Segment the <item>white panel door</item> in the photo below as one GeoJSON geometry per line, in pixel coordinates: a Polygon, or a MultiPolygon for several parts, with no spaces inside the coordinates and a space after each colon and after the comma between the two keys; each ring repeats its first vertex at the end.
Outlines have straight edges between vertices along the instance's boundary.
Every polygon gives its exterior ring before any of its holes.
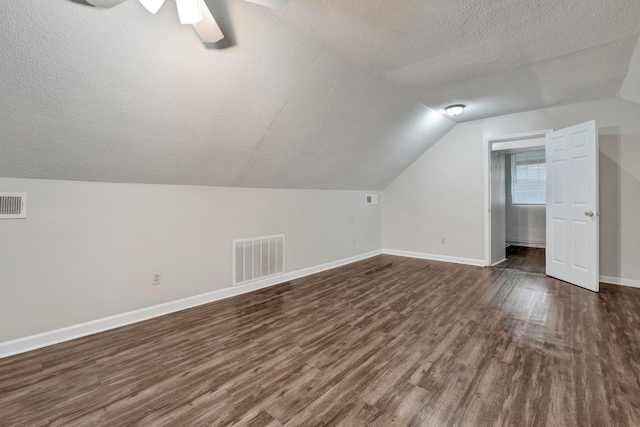
{"type": "Polygon", "coordinates": [[[586,288],[595,292],[599,292],[599,255],[598,156],[598,146],[596,125],[595,120],[546,134],[547,191],[547,229],[546,274],[570,283],[586,288]]]}

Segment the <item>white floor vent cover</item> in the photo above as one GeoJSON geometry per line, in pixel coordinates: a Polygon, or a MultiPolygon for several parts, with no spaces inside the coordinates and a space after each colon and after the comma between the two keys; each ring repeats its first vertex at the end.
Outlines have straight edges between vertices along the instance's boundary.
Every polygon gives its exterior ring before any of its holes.
{"type": "Polygon", "coordinates": [[[246,239],[233,240],[233,273],[234,285],[238,285],[264,278],[277,275],[284,273],[284,251],[285,235],[270,236],[246,239]]]}
{"type": "Polygon", "coordinates": [[[26,218],[26,201],[27,197],[26,193],[4,193],[0,192],[0,219],[19,219],[26,218]]]}

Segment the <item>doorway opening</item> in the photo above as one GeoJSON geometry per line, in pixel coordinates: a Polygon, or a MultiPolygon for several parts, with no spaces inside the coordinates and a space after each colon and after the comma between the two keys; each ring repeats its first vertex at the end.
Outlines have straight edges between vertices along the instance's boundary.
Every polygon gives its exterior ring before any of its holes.
{"type": "MultiPolygon", "coordinates": [[[[545,225],[546,230],[545,275],[595,292],[599,292],[599,214],[598,191],[598,134],[596,122],[592,120],[555,131],[545,130],[485,139],[485,265],[494,266],[507,258],[506,214],[506,154],[511,150],[522,151],[538,149],[543,144],[545,149],[545,186],[536,191],[534,183],[525,182],[525,193],[543,195],[546,200],[545,225]],[[544,144],[535,140],[544,136],[544,144]]],[[[510,194],[518,196],[519,189],[510,194]]]]}
{"type": "Polygon", "coordinates": [[[545,274],[546,220],[546,185],[545,134],[552,130],[542,130],[533,132],[491,138],[486,140],[488,175],[488,185],[486,197],[489,223],[485,225],[487,248],[486,265],[498,268],[507,268],[520,270],[532,273],[545,274]]]}

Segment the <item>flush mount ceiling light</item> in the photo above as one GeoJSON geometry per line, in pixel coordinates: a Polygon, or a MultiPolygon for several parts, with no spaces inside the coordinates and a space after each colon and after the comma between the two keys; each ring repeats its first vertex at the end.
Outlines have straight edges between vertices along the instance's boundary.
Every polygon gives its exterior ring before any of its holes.
{"type": "MultiPolygon", "coordinates": [[[[217,24],[204,0],[175,0],[178,13],[181,24],[192,24],[202,41],[206,43],[214,43],[223,39],[224,35],[217,24]]],[[[249,2],[275,9],[280,9],[287,5],[288,0],[244,0],[249,2]]],[[[155,14],[164,4],[165,0],[138,0],[150,13],[155,14]]],[[[94,6],[104,8],[111,8],[127,0],[84,0],[88,3],[94,6]]]]}
{"type": "Polygon", "coordinates": [[[445,108],[445,110],[449,116],[453,117],[457,116],[462,113],[465,107],[465,105],[461,104],[454,104],[456,105],[451,105],[445,108]]]}

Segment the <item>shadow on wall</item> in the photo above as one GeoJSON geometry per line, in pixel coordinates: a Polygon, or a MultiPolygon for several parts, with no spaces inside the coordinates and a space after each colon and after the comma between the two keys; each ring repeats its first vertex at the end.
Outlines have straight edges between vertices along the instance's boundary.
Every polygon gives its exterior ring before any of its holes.
{"type": "Polygon", "coordinates": [[[621,277],[622,270],[621,265],[622,244],[621,233],[621,190],[622,186],[621,147],[620,126],[599,128],[599,177],[600,217],[600,269],[602,275],[617,277],[621,277]]]}
{"type": "MultiPolygon", "coordinates": [[[[218,50],[225,49],[236,45],[236,39],[232,23],[225,0],[204,0],[220,29],[224,35],[224,38],[218,42],[214,43],[203,43],[207,49],[218,50]]],[[[94,6],[84,0],[66,0],[71,2],[87,6],[94,7],[94,6]]]]}

